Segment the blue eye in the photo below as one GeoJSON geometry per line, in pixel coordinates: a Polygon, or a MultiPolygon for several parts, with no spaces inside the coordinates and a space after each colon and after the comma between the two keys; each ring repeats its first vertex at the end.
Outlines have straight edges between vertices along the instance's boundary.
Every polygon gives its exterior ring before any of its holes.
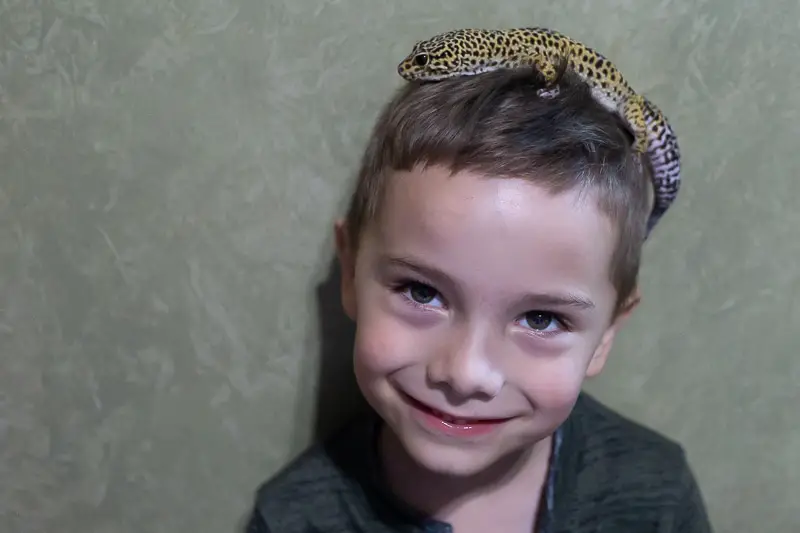
{"type": "Polygon", "coordinates": [[[431,287],[420,283],[410,283],[408,286],[409,296],[414,301],[421,304],[429,304],[437,295],[437,291],[431,287]]]}
{"type": "Polygon", "coordinates": [[[526,313],[525,318],[529,325],[533,329],[542,330],[547,329],[548,326],[554,321],[554,317],[551,313],[535,311],[535,312],[526,313]]]}

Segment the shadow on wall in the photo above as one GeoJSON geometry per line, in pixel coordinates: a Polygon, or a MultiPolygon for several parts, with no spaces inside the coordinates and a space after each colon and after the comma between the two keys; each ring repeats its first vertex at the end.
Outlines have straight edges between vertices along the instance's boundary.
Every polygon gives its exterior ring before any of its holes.
{"type": "Polygon", "coordinates": [[[352,360],[352,353],[355,334],[355,325],[344,313],[341,305],[340,284],[340,271],[338,261],[334,257],[330,262],[326,278],[317,288],[318,327],[321,336],[320,345],[318,383],[318,393],[316,401],[316,413],[314,425],[314,438],[318,440],[328,436],[356,413],[368,407],[357,386],[354,376],[352,360]]]}
{"type": "MultiPolygon", "coordinates": [[[[327,276],[317,287],[316,293],[320,353],[318,355],[319,366],[315,415],[313,423],[313,441],[324,440],[355,415],[369,408],[358,388],[354,376],[352,360],[353,343],[355,335],[355,325],[345,314],[341,305],[340,280],[340,272],[338,260],[334,257],[329,263],[327,276]]],[[[253,517],[254,506],[245,513],[236,529],[237,533],[250,533],[260,531],[250,523],[253,517]]],[[[258,488],[251,503],[255,506],[258,493],[258,488]]]]}

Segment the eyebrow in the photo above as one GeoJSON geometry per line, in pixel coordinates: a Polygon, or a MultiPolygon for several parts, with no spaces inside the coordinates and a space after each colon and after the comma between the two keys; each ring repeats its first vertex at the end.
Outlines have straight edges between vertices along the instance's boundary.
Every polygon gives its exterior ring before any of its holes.
{"type": "MultiPolygon", "coordinates": [[[[595,308],[594,302],[589,298],[573,293],[526,293],[519,297],[518,302],[530,302],[549,307],[559,307],[574,308],[584,310],[590,310],[595,308]]],[[[450,284],[454,284],[452,278],[438,268],[429,265],[425,265],[407,258],[387,256],[381,259],[380,263],[390,267],[406,268],[433,280],[450,284]]]]}
{"type": "Polygon", "coordinates": [[[522,298],[523,301],[532,301],[540,305],[551,307],[570,307],[585,310],[590,310],[595,308],[594,302],[587,298],[574,294],[564,293],[566,294],[548,293],[529,293],[522,298]]]}

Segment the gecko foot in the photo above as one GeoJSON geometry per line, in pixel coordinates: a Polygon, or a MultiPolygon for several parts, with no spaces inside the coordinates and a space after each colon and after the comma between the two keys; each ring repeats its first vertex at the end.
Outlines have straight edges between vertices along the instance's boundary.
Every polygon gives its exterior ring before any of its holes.
{"type": "Polygon", "coordinates": [[[559,86],[555,86],[551,88],[545,88],[537,90],[537,96],[544,99],[548,99],[555,98],[560,92],[559,86]]]}

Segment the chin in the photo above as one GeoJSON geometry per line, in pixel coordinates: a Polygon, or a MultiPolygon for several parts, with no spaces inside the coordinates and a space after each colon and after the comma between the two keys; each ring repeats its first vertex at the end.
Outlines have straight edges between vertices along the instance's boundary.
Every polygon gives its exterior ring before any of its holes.
{"type": "Polygon", "coordinates": [[[453,445],[448,445],[416,437],[404,436],[401,440],[402,444],[406,451],[413,460],[426,470],[439,475],[458,477],[468,477],[481,473],[493,465],[502,456],[495,451],[481,447],[465,448],[453,445]]]}

